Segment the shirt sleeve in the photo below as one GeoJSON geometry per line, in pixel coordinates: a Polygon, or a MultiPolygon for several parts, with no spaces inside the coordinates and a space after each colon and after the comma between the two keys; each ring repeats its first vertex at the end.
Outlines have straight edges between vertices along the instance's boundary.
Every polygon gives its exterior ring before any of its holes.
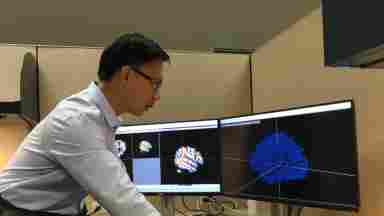
{"type": "Polygon", "coordinates": [[[114,155],[106,146],[113,143],[107,143],[106,132],[106,127],[101,125],[98,119],[86,113],[80,113],[67,118],[52,117],[47,126],[47,131],[49,131],[47,146],[49,154],[64,168],[66,172],[97,200],[112,216],[142,215],[143,216],[159,216],[160,214],[145,198],[131,181],[121,160],[114,155]]]}

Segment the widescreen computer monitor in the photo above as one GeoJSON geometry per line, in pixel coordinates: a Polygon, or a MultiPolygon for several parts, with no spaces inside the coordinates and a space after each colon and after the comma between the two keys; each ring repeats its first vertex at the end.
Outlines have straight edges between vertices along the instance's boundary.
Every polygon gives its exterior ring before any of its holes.
{"type": "Polygon", "coordinates": [[[358,210],[359,204],[358,167],[354,109],[352,100],[343,101],[289,109],[228,118],[220,120],[223,162],[223,194],[257,200],[269,201],[304,206],[320,207],[343,210],[358,210]]]}
{"type": "Polygon", "coordinates": [[[166,194],[216,194],[221,192],[221,152],[219,140],[219,129],[218,120],[198,120],[192,121],[144,124],[120,126],[117,130],[115,142],[119,150],[119,156],[124,163],[131,180],[136,184],[139,191],[146,194],[155,194],[159,193],[166,194]]]}

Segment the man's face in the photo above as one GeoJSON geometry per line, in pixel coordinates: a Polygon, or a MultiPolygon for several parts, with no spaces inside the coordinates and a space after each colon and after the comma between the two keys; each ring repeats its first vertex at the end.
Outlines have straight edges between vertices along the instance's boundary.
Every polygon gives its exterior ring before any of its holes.
{"type": "Polygon", "coordinates": [[[126,68],[128,76],[121,88],[123,99],[122,103],[125,111],[132,114],[137,116],[141,116],[144,112],[153,107],[160,98],[159,92],[161,84],[163,80],[162,72],[163,70],[163,62],[159,60],[153,60],[155,61],[148,62],[137,68],[127,66],[126,68]]]}

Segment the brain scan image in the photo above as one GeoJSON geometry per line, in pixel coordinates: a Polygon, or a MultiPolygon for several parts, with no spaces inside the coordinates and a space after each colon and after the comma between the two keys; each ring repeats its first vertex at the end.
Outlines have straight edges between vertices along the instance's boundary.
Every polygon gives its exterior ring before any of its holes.
{"type": "Polygon", "coordinates": [[[186,172],[191,173],[195,173],[199,168],[201,166],[204,164],[204,160],[200,152],[199,153],[196,149],[189,146],[182,146],[176,151],[175,156],[174,162],[177,168],[177,172],[180,173],[186,172]]]}
{"type": "Polygon", "coordinates": [[[139,146],[140,152],[145,153],[146,153],[150,152],[152,148],[152,144],[149,141],[143,140],[141,142],[140,140],[139,146]]]}
{"type": "Polygon", "coordinates": [[[120,157],[124,154],[127,149],[127,147],[126,143],[122,140],[116,140],[114,144],[115,144],[117,151],[118,156],[120,157]]]}
{"type": "Polygon", "coordinates": [[[254,172],[259,173],[259,179],[268,184],[273,184],[286,182],[292,180],[298,180],[303,179],[307,176],[309,164],[303,153],[303,149],[299,147],[295,140],[286,133],[281,132],[279,133],[274,133],[264,138],[256,147],[255,152],[252,152],[249,159],[249,163],[250,167],[254,172]],[[289,169],[293,167],[297,167],[297,169],[289,169]]]}

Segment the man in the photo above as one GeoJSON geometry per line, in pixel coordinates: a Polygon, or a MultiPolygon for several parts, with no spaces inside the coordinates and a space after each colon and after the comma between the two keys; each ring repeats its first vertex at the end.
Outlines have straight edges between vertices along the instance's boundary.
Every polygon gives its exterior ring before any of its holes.
{"type": "Polygon", "coordinates": [[[156,216],[160,214],[145,198],[136,188],[129,178],[125,168],[117,155],[118,153],[114,145],[114,133],[119,124],[118,116],[124,113],[130,113],[139,117],[159,100],[159,91],[162,81],[163,63],[171,61],[169,55],[154,41],[138,33],[130,33],[120,37],[104,50],[100,58],[98,76],[100,83],[93,82],[84,90],[63,100],[28,134],[7,166],[0,175],[0,215],[26,216],[31,215],[77,215],[81,213],[80,206],[81,200],[89,193],[113,216],[156,216]]]}

